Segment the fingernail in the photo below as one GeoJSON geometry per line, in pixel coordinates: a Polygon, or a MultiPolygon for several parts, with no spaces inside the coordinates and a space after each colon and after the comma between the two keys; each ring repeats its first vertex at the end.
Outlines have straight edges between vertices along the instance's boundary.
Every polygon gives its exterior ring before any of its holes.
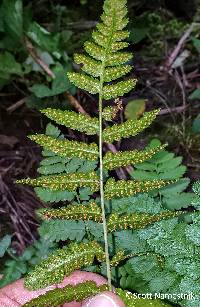
{"type": "Polygon", "coordinates": [[[82,307],[125,307],[125,305],[122,301],[118,296],[111,292],[104,292],[90,299],[84,303],[83,302],[82,307]]]}

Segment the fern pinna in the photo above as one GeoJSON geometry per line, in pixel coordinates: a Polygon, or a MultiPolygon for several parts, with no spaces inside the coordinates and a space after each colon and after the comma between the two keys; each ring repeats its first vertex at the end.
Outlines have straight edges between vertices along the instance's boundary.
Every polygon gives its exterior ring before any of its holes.
{"type": "MultiPolygon", "coordinates": [[[[92,34],[92,40],[85,43],[84,47],[86,55],[75,54],[75,62],[82,65],[81,71],[68,74],[70,81],[78,87],[98,96],[99,118],[90,118],[89,116],[71,111],[64,111],[47,108],[41,112],[58,124],[84,133],[88,135],[98,135],[98,146],[94,143],[88,144],[80,142],[65,140],[58,130],[54,135],[39,134],[29,137],[43,147],[46,157],[40,170],[43,175],[36,179],[24,179],[17,182],[34,186],[38,194],[44,198],[45,191],[49,192],[45,196],[45,201],[73,200],[78,190],[85,189],[91,196],[95,191],[95,195],[100,195],[100,202],[98,196],[93,197],[93,201],[88,203],[84,202],[80,203],[75,202],[59,209],[52,208],[39,210],[38,215],[45,220],[56,220],[87,221],[87,229],[94,223],[96,229],[103,229],[103,241],[100,237],[99,242],[93,241],[93,236],[81,243],[71,243],[50,256],[39,265],[27,277],[25,283],[26,287],[34,290],[55,283],[61,282],[65,276],[82,267],[92,265],[95,259],[104,265],[105,264],[108,281],[108,289],[112,291],[112,284],[111,268],[128,257],[134,257],[134,255],[126,255],[120,250],[115,256],[109,243],[113,232],[129,229],[142,229],[155,222],[171,218],[183,213],[166,211],[156,214],[130,213],[117,214],[108,209],[108,201],[118,198],[131,196],[138,193],[146,192],[166,186],[173,182],[162,180],[143,181],[135,180],[117,180],[106,175],[106,171],[111,171],[120,167],[142,163],[164,148],[164,145],[160,145],[155,148],[142,151],[132,151],[112,153],[108,152],[103,156],[103,143],[111,143],[127,137],[134,136],[149,126],[157,116],[159,110],[152,111],[144,114],[142,118],[135,120],[128,120],[121,124],[114,124],[103,129],[103,122],[112,120],[116,114],[116,107],[109,107],[103,108],[103,101],[117,98],[132,90],[135,86],[137,80],[130,78],[123,80],[116,80],[128,74],[133,67],[127,63],[132,59],[131,53],[122,51],[129,45],[124,40],[129,36],[129,32],[123,29],[128,25],[126,0],[105,0],[103,13],[101,17],[102,22],[97,25],[97,29],[92,34]],[[77,161],[74,171],[69,171],[69,164],[73,160],[77,161]],[[82,159],[85,163],[78,168],[82,159]],[[96,171],[97,160],[99,166],[96,171]],[[110,260],[111,253],[114,258],[110,260]],[[48,171],[51,165],[51,171],[48,171]]],[[[69,287],[62,291],[70,291],[68,296],[66,292],[63,297],[57,289],[43,297],[36,299],[33,304],[40,306],[47,306],[59,304],[74,298],[72,294],[76,291],[80,292],[80,299],[85,298],[82,292],[91,289],[90,294],[101,291],[89,283],[74,290],[69,287]]],[[[157,302],[158,306],[163,306],[166,304],[157,302]]],[[[130,302],[126,306],[132,306],[130,302]]],[[[29,302],[27,306],[32,306],[29,302]]]]}

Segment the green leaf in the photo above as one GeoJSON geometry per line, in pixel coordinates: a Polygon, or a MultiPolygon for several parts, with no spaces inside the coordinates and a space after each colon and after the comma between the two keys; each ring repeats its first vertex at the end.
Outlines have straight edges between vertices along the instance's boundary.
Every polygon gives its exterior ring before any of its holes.
{"type": "Polygon", "coordinates": [[[28,289],[32,290],[36,290],[53,284],[59,283],[63,280],[65,276],[69,276],[72,272],[85,266],[91,265],[93,263],[95,256],[101,262],[105,260],[104,252],[102,248],[98,243],[94,242],[87,243],[79,243],[81,244],[74,243],[70,245],[58,250],[52,254],[46,259],[41,262],[40,264],[35,267],[34,271],[29,273],[25,280],[25,285],[28,289]]]}
{"type": "Polygon", "coordinates": [[[58,34],[53,35],[44,28],[37,23],[35,22],[33,22],[29,27],[27,33],[26,33],[28,37],[42,49],[50,52],[59,57],[59,43],[60,35],[58,34]]]}
{"type": "Polygon", "coordinates": [[[116,140],[117,141],[121,139],[122,138],[127,138],[131,136],[135,136],[136,135],[145,129],[150,126],[150,125],[156,117],[160,110],[158,109],[153,111],[144,113],[144,115],[141,119],[137,120],[128,120],[123,123],[119,125],[115,124],[113,126],[105,128],[103,131],[103,140],[108,143],[111,143],[116,140]]]}
{"type": "Polygon", "coordinates": [[[196,99],[200,99],[200,88],[199,88],[195,90],[188,98],[191,100],[196,99]]]}
{"type": "Polygon", "coordinates": [[[44,221],[39,228],[39,232],[40,236],[45,238],[51,242],[56,242],[70,240],[78,242],[82,241],[84,237],[86,232],[85,229],[85,225],[83,221],[79,221],[61,220],[51,220],[47,221],[44,221]]]}
{"type": "Polygon", "coordinates": [[[16,181],[17,182],[15,183],[32,185],[34,187],[39,187],[48,188],[54,191],[63,191],[67,189],[70,191],[74,191],[79,187],[90,187],[92,191],[98,191],[99,189],[99,179],[96,173],[95,172],[91,172],[89,173],[77,173],[63,174],[47,176],[43,176],[39,177],[36,179],[31,179],[29,178],[16,181]]]}
{"type": "Polygon", "coordinates": [[[132,229],[139,229],[144,228],[152,224],[153,223],[163,220],[172,218],[180,215],[184,213],[181,211],[172,212],[170,211],[166,211],[155,215],[153,215],[145,213],[133,213],[129,214],[119,215],[115,213],[110,215],[107,225],[109,231],[112,232],[121,229],[121,230],[132,229]]]}
{"type": "Polygon", "coordinates": [[[72,201],[74,198],[76,193],[68,191],[67,190],[63,191],[53,191],[49,189],[45,188],[35,187],[34,190],[39,198],[43,201],[46,202],[53,202],[68,201],[72,201]]]}
{"type": "Polygon", "coordinates": [[[2,14],[4,19],[4,25],[6,33],[10,36],[15,40],[21,40],[23,35],[23,9],[22,4],[23,6],[22,0],[3,0],[2,10],[2,14]]]}
{"type": "Polygon", "coordinates": [[[173,182],[161,180],[143,181],[125,180],[121,180],[115,181],[115,179],[113,178],[109,178],[105,186],[105,198],[108,199],[116,198],[121,197],[125,197],[133,195],[138,193],[142,193],[146,192],[163,187],[173,182]]]}
{"type": "Polygon", "coordinates": [[[5,79],[9,78],[9,75],[15,74],[20,76],[23,74],[22,71],[21,65],[17,62],[16,61],[14,57],[11,53],[7,52],[0,54],[0,78],[5,79]]]}
{"type": "Polygon", "coordinates": [[[195,133],[200,133],[200,116],[199,114],[193,122],[192,127],[192,132],[195,133]]]}
{"type": "Polygon", "coordinates": [[[197,51],[200,53],[200,39],[194,38],[192,38],[192,42],[197,51]]]}
{"type": "Polygon", "coordinates": [[[80,88],[85,90],[92,94],[96,94],[99,92],[100,88],[100,83],[98,79],[91,77],[85,74],[77,73],[73,72],[70,72],[66,75],[68,75],[70,82],[74,84],[74,85],[79,87],[80,88]]]}
{"type": "Polygon", "coordinates": [[[165,147],[165,146],[161,145],[156,148],[150,149],[149,149],[142,151],[136,151],[138,150],[131,151],[127,151],[115,153],[107,152],[103,160],[104,167],[109,170],[130,165],[133,164],[142,163],[150,158],[165,147]]]}
{"type": "Polygon", "coordinates": [[[34,141],[48,150],[50,150],[57,154],[58,156],[71,158],[75,157],[88,160],[95,161],[98,159],[98,148],[96,144],[94,143],[88,144],[81,142],[65,140],[59,140],[50,136],[47,136],[42,134],[39,134],[35,135],[29,136],[30,139],[34,141]]]}
{"type": "Polygon", "coordinates": [[[117,82],[116,84],[108,85],[104,86],[103,89],[103,98],[107,100],[111,99],[112,98],[116,98],[120,96],[122,96],[126,93],[127,93],[132,90],[135,86],[137,81],[136,79],[129,79],[129,80],[117,82]]]}
{"type": "Polygon", "coordinates": [[[6,267],[4,269],[3,274],[4,272],[4,276],[1,280],[0,278],[0,288],[1,288],[10,283],[18,279],[22,276],[22,274],[18,266],[19,262],[14,260],[10,260],[6,262],[6,267]]]}
{"type": "Polygon", "coordinates": [[[92,202],[88,203],[90,204],[85,205],[75,204],[69,205],[66,207],[62,207],[58,209],[51,209],[53,208],[47,209],[41,209],[37,210],[37,214],[43,219],[45,220],[54,219],[75,220],[93,220],[93,221],[101,223],[102,221],[102,214],[100,208],[96,203],[92,202]]]}
{"type": "Polygon", "coordinates": [[[145,240],[140,239],[136,234],[136,232],[131,230],[122,230],[120,231],[116,231],[114,234],[115,242],[118,250],[124,250],[128,253],[129,252],[136,254],[141,253],[145,253],[145,252],[149,251],[149,247],[145,240]]]}
{"type": "Polygon", "coordinates": [[[130,33],[129,40],[131,42],[134,44],[136,44],[143,40],[147,35],[149,31],[149,28],[138,28],[134,27],[131,31],[130,33]]]}
{"type": "Polygon", "coordinates": [[[53,290],[51,290],[44,294],[38,297],[33,299],[29,302],[28,302],[23,306],[28,307],[36,307],[34,306],[41,307],[48,307],[61,305],[72,302],[72,301],[81,302],[89,297],[97,295],[97,294],[102,292],[108,290],[108,286],[107,284],[97,287],[96,283],[92,281],[84,281],[86,282],[75,284],[77,285],[68,285],[62,288],[58,288],[53,290]]]}
{"type": "Polygon", "coordinates": [[[145,99],[136,99],[138,100],[133,100],[129,101],[125,109],[125,115],[126,119],[136,119],[138,118],[144,113],[147,100],[145,99]]]}
{"type": "Polygon", "coordinates": [[[71,87],[69,80],[66,75],[63,71],[59,71],[61,72],[57,73],[55,79],[53,80],[51,88],[43,84],[35,84],[31,87],[28,89],[32,92],[39,98],[49,97],[53,96],[58,95],[69,90],[71,87]]]}
{"type": "Polygon", "coordinates": [[[57,123],[65,126],[74,130],[78,130],[78,131],[87,133],[89,135],[93,135],[97,133],[99,128],[99,124],[98,119],[94,117],[92,118],[81,113],[78,113],[70,111],[65,111],[54,109],[53,109],[48,108],[41,111],[44,114],[49,118],[57,123]]]}
{"type": "Polygon", "coordinates": [[[0,244],[0,258],[4,256],[4,255],[11,243],[11,240],[12,236],[10,235],[6,235],[2,238],[4,239],[1,239],[0,244]]]}

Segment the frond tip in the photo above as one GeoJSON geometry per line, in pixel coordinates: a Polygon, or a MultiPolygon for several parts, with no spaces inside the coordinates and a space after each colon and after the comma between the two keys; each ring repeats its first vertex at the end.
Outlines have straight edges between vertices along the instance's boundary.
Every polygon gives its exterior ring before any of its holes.
{"type": "Polygon", "coordinates": [[[127,10],[125,3],[127,2],[120,0],[109,0],[104,2],[104,11],[101,17],[102,22],[98,24],[96,29],[92,34],[92,42],[86,42],[84,46],[87,55],[83,55],[75,54],[74,60],[78,64],[82,64],[81,71],[77,73],[69,72],[68,76],[71,82],[80,88],[85,90],[92,94],[98,94],[107,100],[121,96],[130,91],[135,87],[136,81],[135,79],[129,79],[124,81],[120,81],[114,84],[109,83],[125,76],[131,71],[132,67],[128,62],[132,57],[131,53],[119,51],[128,47],[128,43],[124,41],[129,35],[129,31],[125,30],[124,29],[128,23],[128,18],[126,18],[127,10]]]}
{"type": "Polygon", "coordinates": [[[98,287],[97,286],[95,282],[91,281],[85,281],[85,282],[77,284],[78,285],[68,285],[62,288],[57,288],[53,290],[51,290],[44,294],[38,297],[33,299],[25,304],[24,307],[44,307],[59,306],[73,301],[80,302],[92,296],[97,295],[97,294],[108,290],[108,285],[105,284],[98,287]]]}
{"type": "Polygon", "coordinates": [[[107,182],[105,186],[105,197],[106,199],[110,199],[120,197],[125,197],[133,195],[139,193],[147,192],[156,189],[163,187],[171,183],[174,183],[174,181],[153,180],[151,181],[137,181],[131,180],[125,181],[127,180],[121,180],[115,181],[115,179],[114,178],[110,178],[107,182]]]}
{"type": "Polygon", "coordinates": [[[62,282],[65,276],[69,276],[72,272],[85,266],[91,265],[96,257],[98,261],[102,262],[105,261],[105,255],[103,250],[101,246],[96,242],[90,242],[88,243],[82,243],[78,244],[74,243],[70,244],[70,245],[58,250],[40,263],[39,265],[35,266],[34,270],[28,274],[25,280],[25,286],[31,290],[35,290],[46,287],[52,284],[56,284],[62,282]]]}
{"type": "Polygon", "coordinates": [[[95,203],[90,203],[87,205],[83,205],[75,204],[64,207],[57,209],[41,209],[37,210],[37,214],[43,219],[47,220],[52,219],[64,219],[69,220],[67,219],[78,220],[92,220],[96,222],[102,222],[102,214],[99,206],[95,203]]]}
{"type": "Polygon", "coordinates": [[[32,179],[28,178],[27,179],[17,180],[16,183],[22,184],[26,184],[30,185],[34,187],[38,187],[49,188],[50,190],[57,191],[63,191],[65,190],[74,191],[79,187],[88,187],[94,192],[99,190],[99,179],[96,173],[97,172],[91,172],[89,173],[80,173],[62,174],[56,175],[42,176],[36,179],[32,179]]]}

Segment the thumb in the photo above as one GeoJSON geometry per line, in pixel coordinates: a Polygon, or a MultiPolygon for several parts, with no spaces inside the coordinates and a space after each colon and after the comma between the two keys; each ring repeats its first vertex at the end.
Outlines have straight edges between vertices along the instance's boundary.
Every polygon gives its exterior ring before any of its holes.
{"type": "Polygon", "coordinates": [[[120,297],[113,293],[108,291],[105,291],[93,297],[86,301],[82,304],[82,307],[125,307],[125,305],[121,299],[120,297]]]}

